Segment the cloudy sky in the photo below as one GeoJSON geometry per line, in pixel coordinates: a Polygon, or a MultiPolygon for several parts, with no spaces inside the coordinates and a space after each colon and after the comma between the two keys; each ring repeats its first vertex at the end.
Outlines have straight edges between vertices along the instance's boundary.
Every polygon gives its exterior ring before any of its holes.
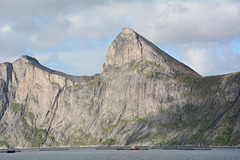
{"type": "Polygon", "coordinates": [[[0,63],[5,62],[12,62],[23,55],[29,55],[38,59],[40,63],[52,69],[59,70],[69,74],[80,75],[91,75],[100,72],[106,56],[108,48],[117,35],[121,32],[122,28],[127,27],[132,29],[139,33],[154,43],[160,48],[175,58],[189,66],[202,75],[214,75],[240,71],[240,1],[236,0],[173,0],[169,1],[165,0],[0,0],[0,63]]]}

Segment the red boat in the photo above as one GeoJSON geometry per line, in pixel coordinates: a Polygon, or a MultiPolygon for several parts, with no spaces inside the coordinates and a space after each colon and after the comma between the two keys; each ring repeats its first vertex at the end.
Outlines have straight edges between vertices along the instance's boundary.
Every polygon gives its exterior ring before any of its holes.
{"type": "Polygon", "coordinates": [[[131,150],[141,150],[139,148],[135,147],[131,147],[130,151],[131,150]]]}

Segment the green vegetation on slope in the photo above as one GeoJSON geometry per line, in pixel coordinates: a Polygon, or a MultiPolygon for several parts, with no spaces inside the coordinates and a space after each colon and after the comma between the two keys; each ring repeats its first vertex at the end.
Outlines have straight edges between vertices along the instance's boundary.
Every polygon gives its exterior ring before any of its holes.
{"type": "Polygon", "coordinates": [[[106,85],[106,82],[102,80],[103,79],[99,76],[97,77],[96,78],[92,80],[79,83],[75,84],[74,84],[73,88],[74,86],[74,91],[80,90],[84,88],[85,87],[90,87],[92,89],[96,88],[94,87],[101,88],[105,83],[106,85]]]}

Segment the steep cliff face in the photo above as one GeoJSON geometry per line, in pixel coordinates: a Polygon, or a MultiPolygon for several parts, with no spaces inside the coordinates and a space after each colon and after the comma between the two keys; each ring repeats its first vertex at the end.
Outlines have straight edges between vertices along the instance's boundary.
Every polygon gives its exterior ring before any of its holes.
{"type": "MultiPolygon", "coordinates": [[[[24,56],[12,64],[2,64],[1,69],[1,89],[1,126],[0,130],[2,139],[1,144],[19,147],[26,146],[26,147],[39,146],[45,143],[51,145],[55,145],[56,139],[62,140],[64,136],[68,135],[68,129],[72,129],[82,123],[82,120],[87,117],[85,120],[90,122],[88,115],[85,113],[90,106],[90,100],[93,95],[93,91],[89,85],[89,81],[93,80],[98,75],[92,76],[79,77],[66,75],[60,72],[51,70],[40,65],[37,60],[27,56],[24,56]]],[[[73,134],[74,130],[69,131],[73,134]]]]}
{"type": "Polygon", "coordinates": [[[240,120],[239,116],[240,110],[240,73],[235,73],[218,76],[202,77],[190,68],[174,59],[137,33],[125,27],[110,46],[101,74],[92,76],[70,76],[63,73],[51,70],[39,64],[37,60],[28,56],[24,56],[12,63],[5,63],[0,65],[0,146],[30,147],[51,146],[73,146],[91,144],[114,144],[121,145],[128,144],[151,145],[166,144],[189,145],[240,145],[240,120]]]}

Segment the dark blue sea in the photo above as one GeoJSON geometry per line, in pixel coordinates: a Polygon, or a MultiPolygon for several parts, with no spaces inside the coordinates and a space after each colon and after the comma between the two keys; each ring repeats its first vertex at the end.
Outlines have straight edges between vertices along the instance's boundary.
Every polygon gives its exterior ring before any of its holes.
{"type": "Polygon", "coordinates": [[[0,153],[0,160],[240,160],[240,149],[232,148],[212,148],[212,150],[164,150],[160,149],[142,150],[130,151],[132,150],[97,150],[94,148],[70,148],[69,150],[49,151],[40,151],[36,149],[30,149],[22,150],[22,152],[10,153],[0,153]]]}

